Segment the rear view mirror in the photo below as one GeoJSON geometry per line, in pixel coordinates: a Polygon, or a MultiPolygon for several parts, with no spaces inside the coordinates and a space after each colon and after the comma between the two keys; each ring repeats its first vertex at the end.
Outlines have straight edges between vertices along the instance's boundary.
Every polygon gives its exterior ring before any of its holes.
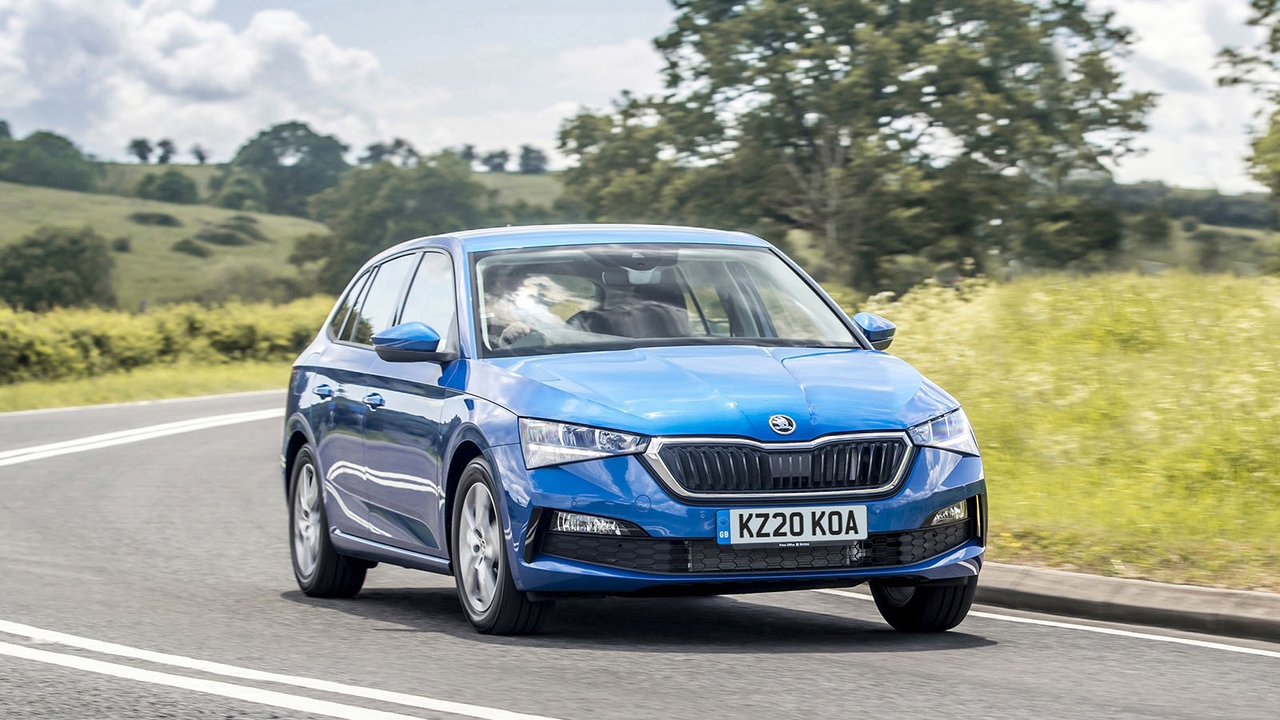
{"type": "Polygon", "coordinates": [[[415,362],[424,361],[445,363],[457,358],[457,353],[439,351],[440,335],[432,328],[420,322],[409,322],[397,325],[375,335],[372,339],[375,350],[380,358],[389,362],[415,362]]]}
{"type": "Polygon", "coordinates": [[[871,344],[875,350],[886,350],[891,344],[897,329],[893,323],[882,317],[871,313],[859,312],[851,318],[858,326],[871,344]]]}

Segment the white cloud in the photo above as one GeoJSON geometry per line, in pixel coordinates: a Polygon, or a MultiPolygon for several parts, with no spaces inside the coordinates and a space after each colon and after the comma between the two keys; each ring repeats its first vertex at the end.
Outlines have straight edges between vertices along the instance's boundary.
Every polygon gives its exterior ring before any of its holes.
{"type": "MultiPolygon", "coordinates": [[[[40,127],[65,132],[90,151],[105,157],[120,157],[130,137],[172,137],[184,144],[200,142],[225,159],[251,134],[277,121],[298,118],[350,141],[366,142],[382,136],[376,100],[396,88],[380,71],[378,58],[366,50],[339,47],[292,11],[261,11],[240,32],[209,17],[213,0],[148,0],[137,7],[121,0],[78,2],[70,0],[0,0],[0,112],[25,131],[40,127]]],[[[416,95],[423,107],[439,98],[425,93],[416,95]]]]}
{"type": "MultiPolygon", "coordinates": [[[[471,141],[481,147],[516,147],[523,143],[552,146],[560,122],[578,109],[580,102],[597,103],[627,86],[646,91],[658,88],[658,56],[647,40],[565,49],[542,60],[536,74],[539,87],[515,103],[500,74],[484,82],[426,86],[407,84],[386,74],[374,52],[339,45],[290,10],[262,10],[240,30],[212,17],[216,0],[147,0],[137,5],[124,0],[0,0],[0,118],[7,118],[19,132],[48,128],[68,135],[88,151],[105,158],[123,158],[130,137],[175,138],[184,149],[197,141],[212,150],[216,159],[226,159],[251,135],[274,123],[297,118],[358,148],[374,141],[400,135],[427,150],[471,141]]],[[[472,64],[512,62],[510,45],[494,44],[477,46],[470,58],[452,58],[459,77],[466,77],[472,64]]]]}
{"type": "Polygon", "coordinates": [[[1161,180],[1171,185],[1214,188],[1230,193],[1262,189],[1247,176],[1245,158],[1249,152],[1249,127],[1260,104],[1245,88],[1217,88],[1216,56],[1225,44],[1246,45],[1252,42],[1253,32],[1244,24],[1248,14],[1247,0],[1109,0],[1102,4],[1115,10],[1118,22],[1132,27],[1138,36],[1132,56],[1121,62],[1127,82],[1136,89],[1160,92],[1159,104],[1149,118],[1150,132],[1139,141],[1148,151],[1142,156],[1123,160],[1116,174],[1120,181],[1161,180]]]}

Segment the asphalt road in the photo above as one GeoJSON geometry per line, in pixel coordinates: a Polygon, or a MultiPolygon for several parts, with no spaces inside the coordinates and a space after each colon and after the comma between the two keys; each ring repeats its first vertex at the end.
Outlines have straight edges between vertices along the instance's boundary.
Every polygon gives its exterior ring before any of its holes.
{"type": "Polygon", "coordinates": [[[565,720],[623,718],[846,718],[924,716],[951,718],[1275,718],[1280,716],[1280,646],[981,608],[957,630],[940,636],[907,636],[890,631],[865,599],[813,591],[741,597],[562,601],[543,636],[489,639],[466,625],[449,578],[380,566],[354,600],[316,601],[299,594],[291,576],[278,458],[280,420],[266,418],[164,434],[134,430],[201,418],[276,409],[283,403],[277,394],[0,416],[0,718],[353,718],[454,717],[515,718],[518,712],[565,720]],[[26,459],[16,450],[105,434],[110,441],[26,459]]]}

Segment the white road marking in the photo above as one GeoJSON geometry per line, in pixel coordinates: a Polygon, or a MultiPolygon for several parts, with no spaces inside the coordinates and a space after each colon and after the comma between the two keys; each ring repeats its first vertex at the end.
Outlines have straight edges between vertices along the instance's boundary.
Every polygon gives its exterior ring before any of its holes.
{"type": "Polygon", "coordinates": [[[0,452],[0,467],[69,454],[104,448],[195,431],[248,422],[283,417],[284,409],[269,409],[204,417],[91,436],[70,440],[0,452]]]}
{"type": "Polygon", "coordinates": [[[376,710],[251,687],[148,670],[71,655],[0,642],[0,655],[8,656],[136,681],[235,699],[252,703],[347,720],[423,720],[413,716],[376,710]]]}
{"type": "Polygon", "coordinates": [[[90,410],[100,410],[193,402],[260,396],[272,394],[284,396],[285,391],[283,387],[279,389],[239,392],[208,395],[170,398],[90,405],[68,406],[4,412],[0,414],[0,421],[6,418],[32,415],[39,415],[90,410]]]}
{"type": "Polygon", "coordinates": [[[101,654],[127,658],[239,679],[280,684],[401,705],[420,709],[488,720],[554,720],[550,718],[475,705],[310,678],[261,671],[176,655],[151,651],[95,640],[21,624],[0,620],[0,632],[42,642],[63,645],[101,654]]]}
{"type": "MultiPolygon", "coordinates": [[[[995,620],[1063,629],[1075,630],[1122,637],[1186,645],[1196,647],[1280,659],[1280,652],[1188,638],[1147,633],[1058,621],[1045,620],[978,611],[970,611],[969,616],[995,620]]],[[[869,601],[874,601],[870,595],[835,589],[819,589],[814,592],[869,601]]]]}

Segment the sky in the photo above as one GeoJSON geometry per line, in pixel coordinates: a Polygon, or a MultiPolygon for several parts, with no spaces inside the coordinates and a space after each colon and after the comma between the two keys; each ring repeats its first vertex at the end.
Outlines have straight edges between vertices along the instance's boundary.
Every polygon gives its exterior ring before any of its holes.
{"type": "MultiPolygon", "coordinates": [[[[403,136],[424,152],[470,142],[482,150],[532,144],[552,151],[560,122],[582,108],[603,108],[625,88],[641,93],[659,90],[661,63],[651,41],[669,27],[674,13],[664,0],[143,0],[0,0],[0,114],[20,136],[38,128],[64,133],[99,158],[123,160],[131,137],[173,138],[184,150],[197,142],[212,151],[213,160],[226,160],[251,135],[274,123],[298,118],[358,149],[374,141],[403,136]]],[[[1215,55],[1222,46],[1248,44],[1247,0],[1095,0],[1138,34],[1134,52],[1121,63],[1129,86],[1162,94],[1141,142],[1146,154],[1124,160],[1115,170],[1119,181],[1159,180],[1177,186],[1214,188],[1233,193],[1260,189],[1247,175],[1244,159],[1258,106],[1245,89],[1215,87],[1215,55]]]]}

